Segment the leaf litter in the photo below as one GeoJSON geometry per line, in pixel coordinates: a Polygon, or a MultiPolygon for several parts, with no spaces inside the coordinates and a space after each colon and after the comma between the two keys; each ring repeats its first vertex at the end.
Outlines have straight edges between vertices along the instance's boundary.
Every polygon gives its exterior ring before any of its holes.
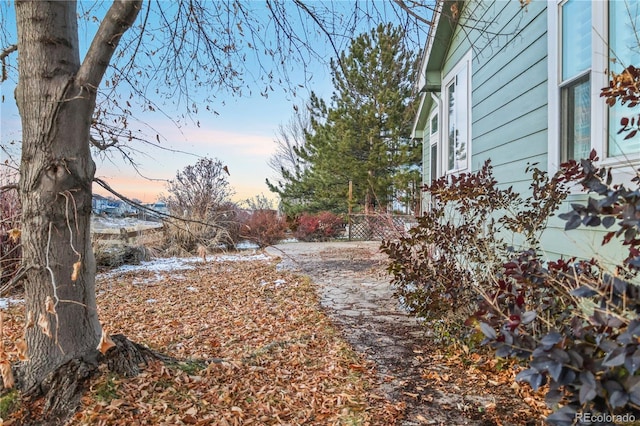
{"type": "MultiPolygon", "coordinates": [[[[277,269],[269,256],[231,256],[203,263],[202,259],[164,262],[165,266],[143,265],[118,269],[99,276],[97,282],[99,314],[102,322],[111,334],[123,334],[132,340],[181,360],[175,364],[152,363],[134,378],[117,377],[105,371],[92,380],[80,408],[68,425],[107,425],[120,424],[143,425],[393,425],[403,408],[376,394],[374,365],[367,362],[344,341],[320,308],[313,284],[307,278],[277,269]],[[181,266],[175,269],[165,268],[166,264],[181,266]],[[171,275],[179,270],[179,280],[171,275]],[[135,284],[144,281],[149,285],[135,284]]],[[[9,312],[4,339],[9,342],[20,338],[25,316],[15,306],[9,312]]],[[[12,418],[18,423],[21,415],[31,408],[23,406],[12,418]]],[[[104,335],[99,349],[107,351],[109,344],[104,335]]]]}
{"type": "MultiPolygon", "coordinates": [[[[123,267],[98,276],[97,284],[100,319],[110,334],[120,334],[181,360],[175,364],[152,363],[135,378],[119,377],[105,371],[92,380],[80,408],[68,425],[362,425],[435,424],[434,419],[416,415],[406,424],[405,411],[410,403],[432,404],[440,391],[445,395],[464,390],[469,407],[448,407],[453,410],[475,411],[482,424],[504,425],[506,412],[526,424],[538,424],[542,415],[548,413],[541,396],[514,383],[515,365],[497,365],[495,359],[464,351],[441,350],[433,346],[414,350],[413,358],[422,365],[421,379],[403,393],[403,398],[392,398],[381,389],[374,362],[353,350],[320,307],[315,285],[306,278],[277,267],[273,258],[258,255],[217,257],[205,263],[199,258],[160,260],[135,267],[123,267]],[[495,396],[495,404],[473,404],[473,395],[489,394],[495,396]],[[512,398],[525,402],[526,410],[515,412],[512,398]]],[[[22,352],[13,342],[20,342],[25,320],[20,304],[10,304],[6,311],[3,340],[7,356],[15,361],[22,352]]],[[[20,416],[38,408],[24,406],[3,424],[20,424],[20,416]]],[[[110,342],[103,336],[100,349],[107,350],[110,342]]],[[[445,409],[444,400],[436,404],[445,409]]]]}

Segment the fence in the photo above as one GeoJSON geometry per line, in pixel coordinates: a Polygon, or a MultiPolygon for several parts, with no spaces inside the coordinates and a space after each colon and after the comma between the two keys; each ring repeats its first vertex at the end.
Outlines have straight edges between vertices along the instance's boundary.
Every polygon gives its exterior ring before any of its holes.
{"type": "Polygon", "coordinates": [[[414,216],[408,215],[374,214],[349,214],[346,234],[349,240],[364,240],[362,241],[374,240],[393,239],[406,234],[409,229],[417,224],[417,220],[414,216]]]}
{"type": "Polygon", "coordinates": [[[130,243],[139,243],[139,240],[145,237],[159,236],[162,231],[162,224],[159,223],[157,227],[146,227],[137,229],[131,228],[109,229],[93,230],[92,234],[92,240],[95,242],[99,241],[104,242],[110,242],[115,244],[130,243]]]}

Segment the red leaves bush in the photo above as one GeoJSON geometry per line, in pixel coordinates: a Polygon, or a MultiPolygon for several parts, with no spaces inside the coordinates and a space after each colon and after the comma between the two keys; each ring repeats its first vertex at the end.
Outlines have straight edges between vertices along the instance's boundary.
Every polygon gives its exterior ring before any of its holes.
{"type": "Polygon", "coordinates": [[[241,237],[255,243],[262,248],[276,243],[285,238],[285,234],[288,228],[287,224],[284,218],[279,216],[275,210],[260,209],[250,213],[243,223],[242,228],[241,237]]]}
{"type": "Polygon", "coordinates": [[[297,228],[294,235],[298,240],[305,241],[325,241],[340,237],[344,231],[345,223],[342,217],[330,212],[321,212],[314,215],[306,213],[300,216],[297,222],[297,228]]]}
{"type": "Polygon", "coordinates": [[[630,189],[623,184],[614,184],[610,171],[596,165],[597,155],[593,151],[588,159],[566,162],[555,176],[549,178],[545,172],[529,167],[532,176],[531,195],[526,197],[498,186],[488,163],[478,172],[436,181],[427,188],[434,204],[407,237],[383,242],[383,249],[390,257],[389,269],[401,301],[416,315],[440,322],[452,313],[475,307],[477,311],[466,320],[473,342],[480,335],[496,352],[496,357],[516,357],[525,368],[516,377],[517,381],[528,382],[535,391],[545,385],[546,402],[554,412],[545,420],[552,425],[592,424],[581,420],[600,416],[621,422],[640,417],[640,290],[637,284],[640,266],[640,169],[630,189]],[[564,221],[566,232],[582,226],[608,229],[601,244],[618,243],[622,255],[628,248],[628,256],[615,266],[594,258],[589,260],[565,259],[547,261],[540,249],[540,235],[567,195],[569,183],[580,183],[590,194],[584,203],[572,202],[569,211],[557,216],[564,221]],[[507,245],[512,240],[523,241],[517,248],[507,245]]]}

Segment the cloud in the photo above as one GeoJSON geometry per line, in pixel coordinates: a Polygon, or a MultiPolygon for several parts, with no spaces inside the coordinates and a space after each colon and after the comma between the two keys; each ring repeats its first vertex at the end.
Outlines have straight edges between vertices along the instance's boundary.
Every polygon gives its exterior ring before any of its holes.
{"type": "Polygon", "coordinates": [[[159,131],[161,141],[160,146],[171,149],[195,153],[200,155],[204,152],[211,152],[213,156],[220,157],[214,152],[222,152],[235,155],[251,155],[267,157],[275,151],[274,137],[263,132],[236,130],[207,128],[203,126],[199,127],[194,125],[180,128],[170,124],[165,124],[153,127],[159,131]]]}
{"type": "Polygon", "coordinates": [[[216,158],[229,168],[230,175],[227,179],[236,193],[233,200],[243,200],[259,194],[271,195],[264,181],[273,173],[266,162],[272,152],[274,145],[269,138],[257,135],[200,129],[196,131],[190,131],[187,136],[191,143],[176,144],[172,148],[191,153],[197,156],[150,147],[144,150],[144,155],[135,156],[141,174],[151,179],[162,179],[162,181],[147,180],[136,173],[135,169],[121,160],[98,161],[97,175],[107,181],[116,190],[128,196],[140,199],[146,202],[156,200],[159,194],[166,191],[166,180],[174,178],[177,172],[185,167],[196,163],[199,156],[216,158]]]}

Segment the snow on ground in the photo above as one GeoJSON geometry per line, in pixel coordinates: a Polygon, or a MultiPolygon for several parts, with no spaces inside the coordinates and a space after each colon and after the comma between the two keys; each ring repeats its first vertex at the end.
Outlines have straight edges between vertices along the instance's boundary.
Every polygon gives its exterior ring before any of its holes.
{"type": "MultiPolygon", "coordinates": [[[[137,265],[125,265],[97,275],[97,279],[105,279],[125,273],[129,272],[146,271],[155,272],[154,278],[134,281],[134,284],[148,284],[165,279],[165,273],[170,273],[172,277],[179,279],[184,276],[174,274],[177,272],[194,269],[199,265],[203,263],[202,257],[194,257],[182,258],[172,257],[170,258],[158,258],[148,261],[144,261],[137,265]]],[[[254,255],[218,255],[208,258],[206,262],[232,262],[255,261],[268,261],[272,258],[264,254],[256,254],[254,255]]]]}
{"type": "MultiPolygon", "coordinates": [[[[127,272],[144,271],[150,271],[155,273],[154,277],[145,279],[135,279],[132,283],[137,285],[150,284],[165,279],[170,274],[173,279],[184,279],[184,276],[175,272],[195,269],[198,264],[203,264],[203,259],[200,257],[181,258],[174,257],[170,258],[157,258],[149,261],[145,261],[138,265],[124,265],[104,273],[97,274],[97,279],[107,279],[127,272]]],[[[207,262],[233,262],[256,261],[268,261],[272,258],[264,254],[256,254],[254,255],[219,255],[207,258],[207,262]]],[[[10,305],[21,304],[25,303],[23,299],[7,298],[0,298],[0,310],[6,310],[10,305]]],[[[285,280],[278,280],[274,283],[278,286],[283,284],[285,280]]],[[[191,291],[198,291],[193,287],[187,287],[186,290],[191,291]]],[[[156,299],[149,299],[146,303],[155,303],[156,299]]]]}
{"type": "Polygon", "coordinates": [[[9,298],[0,298],[0,310],[4,310],[8,309],[10,305],[23,304],[24,300],[23,299],[9,298]]]}

